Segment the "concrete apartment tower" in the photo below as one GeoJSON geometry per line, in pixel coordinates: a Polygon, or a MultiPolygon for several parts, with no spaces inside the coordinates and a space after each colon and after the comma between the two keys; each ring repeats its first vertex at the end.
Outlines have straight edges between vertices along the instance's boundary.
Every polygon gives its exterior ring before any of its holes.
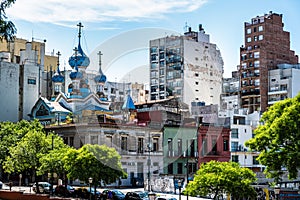
{"type": "Polygon", "coordinates": [[[256,111],[264,112],[268,106],[268,71],[272,69],[276,69],[278,64],[286,63],[291,64],[298,64],[298,56],[296,56],[294,51],[290,50],[290,36],[289,32],[283,30],[284,24],[282,21],[282,14],[271,13],[252,18],[250,23],[245,22],[244,27],[244,44],[240,49],[240,66],[239,70],[240,76],[240,101],[242,108],[247,108],[249,113],[256,111]]]}
{"type": "Polygon", "coordinates": [[[190,27],[187,32],[180,36],[169,36],[153,40],[150,41],[150,101],[166,99],[173,97],[178,97],[180,101],[185,102],[190,108],[192,102],[195,103],[205,102],[207,104],[218,104],[219,106],[222,86],[223,66],[223,60],[220,51],[215,44],[210,43],[208,34],[204,34],[206,33],[200,24],[198,31],[192,31],[190,27]]]}

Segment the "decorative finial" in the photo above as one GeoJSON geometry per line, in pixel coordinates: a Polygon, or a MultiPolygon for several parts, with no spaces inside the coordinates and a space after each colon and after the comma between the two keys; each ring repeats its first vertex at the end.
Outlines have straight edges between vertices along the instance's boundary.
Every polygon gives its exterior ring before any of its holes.
{"type": "Polygon", "coordinates": [[[60,51],[58,51],[56,55],[58,56],[57,63],[57,67],[59,68],[60,63],[59,62],[59,58],[61,55],[60,51]]]}
{"type": "Polygon", "coordinates": [[[101,51],[98,52],[99,58],[99,72],[103,71],[101,69],[102,62],[101,61],[101,56],[103,55],[101,51]]]}
{"type": "Polygon", "coordinates": [[[80,21],[77,25],[79,28],[78,37],[80,42],[81,34],[81,29],[83,26],[81,22],[80,21]]]}

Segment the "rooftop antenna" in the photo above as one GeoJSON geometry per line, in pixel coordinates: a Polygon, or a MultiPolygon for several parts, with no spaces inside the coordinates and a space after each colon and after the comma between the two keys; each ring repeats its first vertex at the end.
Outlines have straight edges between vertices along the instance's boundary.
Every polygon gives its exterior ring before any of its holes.
{"type": "Polygon", "coordinates": [[[188,32],[190,26],[189,26],[187,22],[185,22],[185,26],[183,27],[184,31],[184,32],[188,32]]]}

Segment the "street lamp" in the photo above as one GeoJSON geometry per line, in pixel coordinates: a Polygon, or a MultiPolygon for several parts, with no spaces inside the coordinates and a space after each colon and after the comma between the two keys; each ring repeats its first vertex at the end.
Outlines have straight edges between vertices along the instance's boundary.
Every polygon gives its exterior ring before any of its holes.
{"type": "Polygon", "coordinates": [[[178,181],[179,195],[179,200],[181,200],[181,185],[182,183],[180,179],[178,181]]]}
{"type": "Polygon", "coordinates": [[[91,190],[91,185],[93,180],[94,179],[90,177],[88,180],[89,182],[90,192],[89,199],[91,200],[91,195],[92,191],[91,190]]]}
{"type": "Polygon", "coordinates": [[[150,179],[150,175],[151,171],[150,173],[151,161],[151,149],[152,147],[151,142],[150,133],[149,131],[148,140],[148,146],[147,144],[148,148],[148,158],[147,162],[148,168],[148,192],[150,192],[150,186],[151,188],[150,182],[151,184],[150,179]]]}

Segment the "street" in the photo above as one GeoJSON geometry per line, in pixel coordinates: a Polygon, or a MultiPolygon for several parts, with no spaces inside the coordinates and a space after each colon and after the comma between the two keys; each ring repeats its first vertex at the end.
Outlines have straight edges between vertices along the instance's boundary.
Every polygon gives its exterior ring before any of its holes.
{"type": "MultiPolygon", "coordinates": [[[[14,191],[24,191],[24,193],[35,193],[32,191],[32,187],[24,186],[13,186],[12,189],[14,191]]],[[[142,191],[145,189],[141,188],[121,188],[117,190],[119,190],[123,192],[125,194],[130,191],[142,191]]],[[[158,193],[155,192],[155,194],[158,196],[173,197],[179,200],[179,195],[177,190],[177,194],[158,193]]],[[[181,195],[181,200],[203,200],[207,200],[207,198],[190,197],[189,195],[188,199],[187,198],[187,196],[183,195],[181,195]]],[[[3,188],[1,189],[8,190],[9,190],[9,187],[7,185],[3,185],[3,188]]],[[[97,190],[101,192],[106,188],[98,188],[97,190]]],[[[73,187],[76,188],[76,187],[77,186],[73,187]]],[[[55,186],[54,187],[55,189],[55,186]]]]}

